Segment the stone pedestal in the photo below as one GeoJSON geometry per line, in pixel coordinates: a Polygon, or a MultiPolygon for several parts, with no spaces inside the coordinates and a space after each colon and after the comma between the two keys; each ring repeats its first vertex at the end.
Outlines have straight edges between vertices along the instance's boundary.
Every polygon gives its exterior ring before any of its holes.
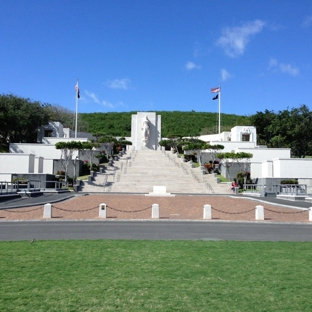
{"type": "Polygon", "coordinates": [[[106,218],[107,206],[105,203],[101,203],[99,206],[99,217],[102,218],[106,218]]]}
{"type": "Polygon", "coordinates": [[[146,149],[155,150],[161,150],[161,147],[159,146],[159,142],[161,139],[161,116],[156,114],[155,112],[139,112],[135,115],[132,115],[131,130],[131,139],[132,145],[134,150],[142,150],[146,149]],[[148,126],[147,131],[146,127],[148,126]]]}
{"type": "Polygon", "coordinates": [[[259,205],[255,207],[255,219],[258,220],[264,220],[264,207],[260,205],[259,205]]]}
{"type": "Polygon", "coordinates": [[[52,205],[49,203],[48,203],[44,205],[44,209],[43,218],[51,218],[52,216],[52,205]]]}
{"type": "Polygon", "coordinates": [[[153,204],[152,207],[152,218],[155,219],[159,219],[159,205],[157,204],[153,204]]]}
{"type": "Polygon", "coordinates": [[[211,220],[212,219],[211,206],[212,205],[207,205],[209,204],[205,205],[204,204],[203,215],[203,219],[207,219],[211,220]]]}

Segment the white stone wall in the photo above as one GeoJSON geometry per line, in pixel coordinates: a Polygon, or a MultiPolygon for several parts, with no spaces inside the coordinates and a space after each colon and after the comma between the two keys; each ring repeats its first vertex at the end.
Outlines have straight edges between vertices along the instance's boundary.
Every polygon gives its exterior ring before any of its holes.
{"type": "Polygon", "coordinates": [[[262,177],[262,163],[260,162],[252,162],[254,163],[250,163],[250,168],[251,178],[253,179],[257,178],[262,177]]]}
{"type": "Polygon", "coordinates": [[[213,145],[223,145],[224,147],[224,149],[219,152],[225,153],[226,152],[231,152],[236,150],[239,148],[254,149],[255,147],[255,143],[253,142],[240,142],[226,141],[222,142],[218,141],[211,141],[210,144],[213,145]]]}
{"type": "Polygon", "coordinates": [[[35,157],[35,168],[34,173],[43,173],[43,166],[44,158],[42,157],[35,157]]]}
{"type": "Polygon", "coordinates": [[[253,157],[249,160],[252,162],[261,162],[267,160],[271,160],[275,158],[291,158],[291,150],[288,148],[279,148],[281,149],[275,148],[246,148],[240,147],[235,150],[236,153],[241,152],[249,153],[253,154],[253,157]]]}
{"type": "MultiPolygon", "coordinates": [[[[231,137],[231,132],[223,132],[219,134],[202,135],[198,138],[201,140],[206,142],[217,141],[230,141],[231,137]]],[[[221,143],[219,142],[219,144],[223,144],[221,143]]]]}
{"type": "Polygon", "coordinates": [[[284,159],[280,158],[275,158],[277,159],[263,161],[261,166],[262,168],[261,177],[266,178],[266,177],[273,178],[283,178],[304,179],[312,179],[312,159],[308,158],[307,159],[301,158],[288,158],[284,159]]]}
{"type": "Polygon", "coordinates": [[[310,158],[300,158],[282,159],[278,158],[280,159],[274,159],[273,162],[273,173],[274,177],[281,178],[312,178],[312,159],[310,158]]]}
{"type": "Polygon", "coordinates": [[[257,141],[256,128],[252,126],[236,126],[231,129],[231,141],[238,141],[242,142],[242,135],[244,134],[248,134],[250,135],[250,139],[249,142],[253,142],[256,144],[257,141]]]}
{"type": "MultiPolygon", "coordinates": [[[[11,154],[16,153],[33,154],[39,157],[43,157],[45,159],[60,159],[61,155],[61,150],[56,149],[54,144],[44,144],[16,143],[11,143],[9,149],[11,154]]],[[[73,159],[74,158],[79,154],[76,150],[73,155],[73,159]]]]}
{"type": "Polygon", "coordinates": [[[0,170],[1,174],[8,173],[34,173],[35,155],[31,154],[18,154],[4,153],[0,153],[0,170]]]}
{"type": "Polygon", "coordinates": [[[11,182],[11,174],[8,174],[0,173],[0,182],[11,182]]]}
{"type": "Polygon", "coordinates": [[[269,161],[263,161],[262,164],[262,171],[260,176],[258,177],[260,177],[267,178],[265,177],[272,178],[274,176],[273,169],[273,161],[271,160],[267,160],[269,161]]]}
{"type": "Polygon", "coordinates": [[[54,165],[53,159],[45,159],[43,165],[43,173],[49,174],[53,174],[53,169],[54,171],[53,163],[54,165]]]}

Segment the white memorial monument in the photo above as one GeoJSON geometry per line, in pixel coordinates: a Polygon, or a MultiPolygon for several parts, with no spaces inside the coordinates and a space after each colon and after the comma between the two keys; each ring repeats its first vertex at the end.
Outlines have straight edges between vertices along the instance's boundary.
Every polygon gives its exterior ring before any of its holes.
{"type": "Polygon", "coordinates": [[[132,115],[131,128],[131,139],[133,148],[136,150],[148,149],[153,150],[160,150],[159,142],[161,139],[161,116],[156,114],[155,112],[138,112],[136,115],[132,115]]]}

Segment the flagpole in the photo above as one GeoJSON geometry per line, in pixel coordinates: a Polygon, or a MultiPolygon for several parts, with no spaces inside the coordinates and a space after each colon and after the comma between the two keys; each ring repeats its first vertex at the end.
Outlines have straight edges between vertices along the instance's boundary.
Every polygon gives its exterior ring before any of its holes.
{"type": "Polygon", "coordinates": [[[79,87],[78,80],[77,78],[76,91],[76,108],[75,123],[75,138],[77,138],[77,132],[78,116],[78,99],[79,87]]]}
{"type": "Polygon", "coordinates": [[[215,100],[218,99],[218,107],[219,123],[218,121],[219,125],[218,130],[219,134],[219,138],[221,141],[221,134],[220,136],[221,132],[221,84],[220,82],[219,87],[215,88],[211,88],[211,92],[213,93],[217,93],[217,95],[211,100],[215,100]]]}
{"type": "Polygon", "coordinates": [[[218,99],[219,115],[219,140],[222,138],[220,137],[221,131],[221,83],[219,86],[219,95],[218,99]]]}

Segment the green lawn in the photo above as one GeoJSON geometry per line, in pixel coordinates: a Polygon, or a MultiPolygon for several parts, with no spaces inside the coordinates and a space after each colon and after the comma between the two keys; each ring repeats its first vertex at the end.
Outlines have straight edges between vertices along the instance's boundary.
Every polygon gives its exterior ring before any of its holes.
{"type": "Polygon", "coordinates": [[[220,182],[229,182],[229,180],[223,176],[221,175],[217,175],[217,176],[220,180],[220,182]]]}
{"type": "Polygon", "coordinates": [[[64,241],[6,242],[0,242],[0,311],[223,311],[312,311],[312,243],[203,241],[137,241],[125,240],[115,241],[111,240],[79,241],[69,240],[64,241]]]}

